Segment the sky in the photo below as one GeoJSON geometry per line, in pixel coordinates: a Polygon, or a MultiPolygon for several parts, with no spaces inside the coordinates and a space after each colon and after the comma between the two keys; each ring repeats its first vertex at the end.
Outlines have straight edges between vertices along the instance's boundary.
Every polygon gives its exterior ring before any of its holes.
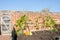
{"type": "Polygon", "coordinates": [[[51,11],[56,12],[60,12],[60,0],[0,0],[0,10],[12,10],[25,11],[41,11],[41,10],[46,8],[50,10],[51,11]]]}

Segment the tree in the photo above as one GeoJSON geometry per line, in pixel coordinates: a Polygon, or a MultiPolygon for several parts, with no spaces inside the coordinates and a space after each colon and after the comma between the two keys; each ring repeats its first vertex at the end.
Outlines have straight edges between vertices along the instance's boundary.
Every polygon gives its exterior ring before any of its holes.
{"type": "Polygon", "coordinates": [[[42,8],[42,12],[49,12],[49,9],[47,8],[43,9],[42,8]]]}

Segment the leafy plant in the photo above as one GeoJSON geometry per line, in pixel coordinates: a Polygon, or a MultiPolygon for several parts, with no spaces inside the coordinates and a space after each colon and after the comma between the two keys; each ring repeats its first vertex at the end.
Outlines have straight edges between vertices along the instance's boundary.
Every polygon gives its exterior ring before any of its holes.
{"type": "Polygon", "coordinates": [[[30,35],[31,32],[30,31],[27,21],[28,21],[28,17],[25,15],[24,15],[19,19],[17,20],[16,24],[17,24],[19,28],[18,27],[17,33],[18,35],[23,33],[23,30],[26,28],[28,28],[28,32],[26,32],[24,33],[30,35]]]}
{"type": "Polygon", "coordinates": [[[46,16],[45,19],[45,25],[46,27],[50,27],[51,28],[52,27],[53,28],[56,23],[50,16],[46,16]]]}
{"type": "Polygon", "coordinates": [[[50,30],[53,32],[57,32],[58,30],[54,28],[50,30]]]}
{"type": "Polygon", "coordinates": [[[19,34],[23,33],[23,30],[26,26],[27,17],[28,16],[24,15],[22,17],[18,19],[16,23],[19,28],[18,27],[17,34],[19,34]],[[23,27],[23,25],[24,25],[24,26],[23,27]]]}

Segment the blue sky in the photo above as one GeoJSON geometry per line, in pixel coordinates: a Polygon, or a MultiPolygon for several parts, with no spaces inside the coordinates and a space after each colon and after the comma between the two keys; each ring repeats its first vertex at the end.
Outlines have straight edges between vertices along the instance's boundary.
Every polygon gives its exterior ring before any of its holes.
{"type": "Polygon", "coordinates": [[[13,10],[26,11],[40,11],[45,8],[51,9],[49,10],[51,11],[55,12],[53,11],[60,12],[60,0],[0,0],[0,10],[13,10]]]}

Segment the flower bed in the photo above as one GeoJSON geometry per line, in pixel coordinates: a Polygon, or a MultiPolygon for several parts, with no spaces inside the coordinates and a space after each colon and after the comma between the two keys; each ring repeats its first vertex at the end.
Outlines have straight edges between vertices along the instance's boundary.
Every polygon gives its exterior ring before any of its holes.
{"type": "Polygon", "coordinates": [[[31,32],[34,34],[30,36],[27,36],[23,34],[18,36],[17,39],[18,40],[55,40],[55,37],[60,35],[60,34],[59,30],[58,32],[53,32],[45,30],[46,31],[39,31],[31,32]]]}

